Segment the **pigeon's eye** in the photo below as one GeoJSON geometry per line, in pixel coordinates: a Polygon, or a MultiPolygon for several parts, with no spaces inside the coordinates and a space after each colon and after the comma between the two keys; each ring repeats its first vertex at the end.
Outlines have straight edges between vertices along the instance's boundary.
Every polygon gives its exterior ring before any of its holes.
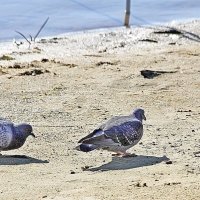
{"type": "Polygon", "coordinates": [[[32,130],[28,127],[26,127],[25,130],[25,132],[31,132],[32,130]]]}

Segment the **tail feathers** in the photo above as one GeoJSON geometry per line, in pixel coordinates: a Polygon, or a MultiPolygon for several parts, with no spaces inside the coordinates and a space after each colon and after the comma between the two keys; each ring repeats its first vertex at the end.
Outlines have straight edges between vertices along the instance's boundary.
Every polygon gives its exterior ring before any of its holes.
{"type": "Polygon", "coordinates": [[[89,144],[81,144],[74,149],[85,152],[89,152],[94,150],[98,148],[98,146],[97,145],[89,144]]]}

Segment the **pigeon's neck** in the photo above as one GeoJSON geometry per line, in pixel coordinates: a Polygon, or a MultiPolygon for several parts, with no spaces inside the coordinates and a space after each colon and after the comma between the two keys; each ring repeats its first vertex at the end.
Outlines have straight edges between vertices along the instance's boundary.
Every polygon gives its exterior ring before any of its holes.
{"type": "Polygon", "coordinates": [[[142,116],[136,113],[135,115],[133,112],[133,117],[142,122],[143,119],[142,116]]]}
{"type": "Polygon", "coordinates": [[[18,142],[23,144],[25,141],[27,137],[27,136],[22,133],[18,127],[15,127],[15,138],[18,142]]]}
{"type": "Polygon", "coordinates": [[[24,136],[17,127],[12,127],[14,128],[13,131],[13,135],[12,140],[8,148],[7,149],[7,150],[20,148],[25,142],[26,138],[25,136],[24,138],[24,136]]]}

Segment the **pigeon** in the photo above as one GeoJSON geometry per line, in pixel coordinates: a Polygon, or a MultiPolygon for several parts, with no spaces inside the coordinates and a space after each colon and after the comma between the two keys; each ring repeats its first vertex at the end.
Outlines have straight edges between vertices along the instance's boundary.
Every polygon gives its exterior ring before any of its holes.
{"type": "Polygon", "coordinates": [[[124,157],[131,155],[125,151],[137,144],[139,142],[143,135],[143,127],[142,120],[146,120],[145,113],[144,115],[144,110],[140,108],[136,108],[131,115],[127,116],[117,116],[113,117],[105,123],[101,125],[101,126],[85,137],[77,142],[81,144],[74,148],[79,151],[88,152],[89,152],[96,149],[101,149],[110,151],[115,152],[117,156],[118,155],[124,157]]]}
{"type": "Polygon", "coordinates": [[[9,121],[4,119],[0,119],[0,151],[4,151],[16,149],[20,148],[25,143],[26,139],[29,135],[35,136],[32,131],[32,126],[26,123],[23,123],[16,125],[9,121]]]}

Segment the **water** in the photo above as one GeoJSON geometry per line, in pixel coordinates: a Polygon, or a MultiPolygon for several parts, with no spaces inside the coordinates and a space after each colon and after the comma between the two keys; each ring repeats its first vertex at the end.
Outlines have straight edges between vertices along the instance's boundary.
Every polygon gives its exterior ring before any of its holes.
{"type": "MultiPolygon", "coordinates": [[[[39,36],[44,36],[55,35],[71,31],[77,31],[89,29],[111,27],[123,25],[124,18],[125,0],[1,0],[0,13],[0,41],[9,40],[20,37],[14,30],[18,30],[26,35],[35,35],[38,29],[48,16],[51,17],[39,36]]],[[[174,20],[187,20],[193,18],[200,18],[200,0],[169,0],[165,1],[159,0],[131,0],[132,7],[131,24],[134,25],[151,25],[149,24],[168,22],[174,20]]]]}

